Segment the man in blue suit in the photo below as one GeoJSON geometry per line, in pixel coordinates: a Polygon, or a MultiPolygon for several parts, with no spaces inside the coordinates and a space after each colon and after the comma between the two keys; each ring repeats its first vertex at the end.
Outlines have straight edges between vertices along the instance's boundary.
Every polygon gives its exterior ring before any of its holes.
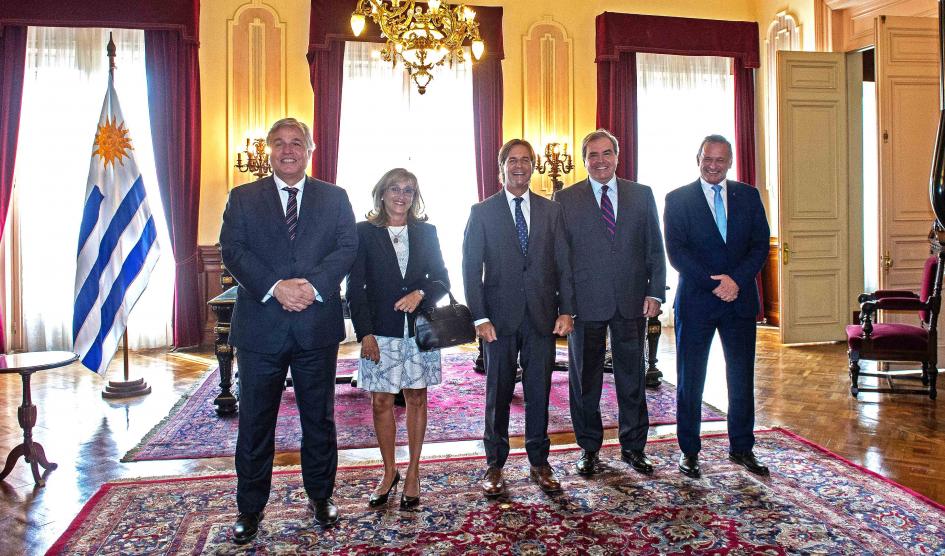
{"type": "Polygon", "coordinates": [[[755,280],[768,256],[769,228],[760,195],[752,186],[725,178],[733,160],[731,144],[721,135],[710,135],[703,140],[697,155],[701,178],[666,195],[664,229],[667,256],[680,277],[674,307],[677,359],[677,434],[681,452],[678,469],[685,475],[696,478],[701,476],[698,454],[700,450],[701,406],[710,348],[715,332],[719,333],[725,355],[729,406],[728,421],[729,459],[758,475],[768,475],[769,471],[753,454],[754,401],[753,382],[757,315],[759,311],[759,294],[755,280]]]}
{"type": "Polygon", "coordinates": [[[334,385],[338,347],[345,334],[339,285],[356,258],[358,240],[352,208],[345,190],[305,175],[314,147],[309,127],[293,118],[276,121],[267,135],[273,175],[232,189],[224,214],[220,240],[224,264],[239,285],[228,342],[235,347],[239,370],[240,414],[236,454],[238,517],[232,530],[232,540],[240,545],[254,539],[270,493],[276,420],[287,372],[290,365],[302,427],[301,460],[303,482],[316,523],[326,527],[337,521],[337,510],[332,498],[337,462],[337,450],[334,417],[334,385]]]}

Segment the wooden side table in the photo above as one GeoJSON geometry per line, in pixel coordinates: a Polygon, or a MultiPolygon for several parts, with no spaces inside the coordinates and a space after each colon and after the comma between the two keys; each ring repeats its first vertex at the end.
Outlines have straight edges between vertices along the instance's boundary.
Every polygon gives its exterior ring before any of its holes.
{"type": "Polygon", "coordinates": [[[216,315],[217,322],[214,328],[215,338],[215,354],[219,364],[221,393],[215,398],[214,403],[217,407],[216,411],[218,415],[225,416],[234,415],[237,411],[238,399],[231,391],[232,385],[232,364],[234,355],[233,348],[228,343],[232,313],[237,295],[238,286],[231,286],[221,294],[210,300],[208,304],[216,315]]]}
{"type": "Polygon", "coordinates": [[[0,374],[8,374],[19,373],[22,378],[22,403],[17,411],[18,421],[23,431],[23,443],[13,448],[7,458],[5,466],[0,474],[0,480],[4,480],[14,467],[21,455],[31,467],[33,477],[37,486],[41,487],[45,486],[45,481],[39,472],[39,465],[48,470],[57,469],[57,464],[49,462],[46,458],[44,448],[32,439],[32,430],[35,425],[37,416],[37,407],[32,404],[30,379],[33,372],[65,366],[77,360],[78,356],[74,352],[52,351],[50,352],[31,352],[15,354],[0,355],[0,374]]]}

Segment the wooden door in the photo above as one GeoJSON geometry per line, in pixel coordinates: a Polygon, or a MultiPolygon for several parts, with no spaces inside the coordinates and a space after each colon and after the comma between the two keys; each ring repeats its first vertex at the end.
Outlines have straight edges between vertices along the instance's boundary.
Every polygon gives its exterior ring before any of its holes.
{"type": "Polygon", "coordinates": [[[848,130],[847,121],[846,61],[844,53],[782,52],[778,53],[777,82],[778,89],[779,205],[781,339],[782,343],[802,343],[841,340],[844,336],[844,326],[848,320],[849,252],[848,130]]]}
{"type": "MultiPolygon", "coordinates": [[[[929,254],[928,234],[934,218],[929,199],[929,178],[939,115],[938,25],[934,18],[900,17],[879,17],[876,22],[876,68],[879,152],[879,218],[880,287],[885,289],[919,290],[924,262],[929,254]]],[[[917,317],[909,314],[902,320],[914,323],[917,317]]],[[[866,220],[864,227],[872,225],[866,220]]]]}

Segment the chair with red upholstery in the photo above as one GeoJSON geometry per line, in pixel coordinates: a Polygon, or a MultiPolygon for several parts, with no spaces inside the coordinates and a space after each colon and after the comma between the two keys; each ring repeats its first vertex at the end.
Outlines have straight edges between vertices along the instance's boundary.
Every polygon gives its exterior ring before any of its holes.
{"type": "Polygon", "coordinates": [[[936,399],[937,357],[937,322],[941,301],[941,290],[945,256],[941,253],[930,256],[925,262],[921,293],[899,290],[879,290],[870,294],[860,294],[859,299],[861,306],[859,324],[846,325],[851,386],[850,390],[854,398],[860,392],[872,392],[927,395],[932,399],[936,399]],[[912,371],[862,372],[859,363],[860,359],[881,362],[921,362],[921,372],[912,371]],[[877,310],[890,311],[917,311],[919,321],[918,325],[893,323],[874,323],[877,310]],[[879,377],[886,380],[888,387],[861,387],[858,382],[860,376],[879,377]],[[903,388],[896,385],[894,380],[921,380],[923,388],[903,388]]]}

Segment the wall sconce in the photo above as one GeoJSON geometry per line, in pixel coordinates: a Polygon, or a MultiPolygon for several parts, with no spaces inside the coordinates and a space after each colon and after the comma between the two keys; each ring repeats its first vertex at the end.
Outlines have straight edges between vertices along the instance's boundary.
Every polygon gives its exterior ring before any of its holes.
{"type": "Polygon", "coordinates": [[[544,174],[547,172],[552,181],[554,193],[562,189],[564,183],[558,178],[569,173],[573,170],[572,156],[568,153],[568,147],[567,143],[561,143],[553,142],[545,145],[544,162],[539,154],[537,158],[535,167],[539,174],[544,174]]]}
{"type": "Polygon", "coordinates": [[[271,169],[269,161],[269,150],[265,139],[259,138],[252,140],[252,145],[254,152],[250,150],[251,139],[247,138],[245,148],[242,153],[237,152],[237,161],[234,167],[241,172],[250,172],[258,178],[264,177],[270,173],[271,169]],[[244,154],[246,158],[246,161],[241,160],[244,154]]]}

